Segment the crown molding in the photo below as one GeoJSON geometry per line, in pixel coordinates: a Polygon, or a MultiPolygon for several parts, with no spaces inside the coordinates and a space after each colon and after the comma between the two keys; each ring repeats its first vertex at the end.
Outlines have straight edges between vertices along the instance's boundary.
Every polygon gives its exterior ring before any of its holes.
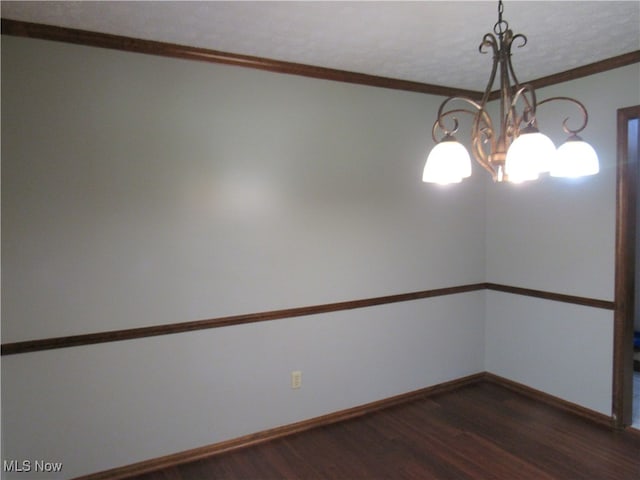
{"type": "MultiPolygon", "coordinates": [[[[444,96],[461,96],[477,99],[482,98],[483,92],[385,77],[329,68],[207,49],[90,31],[1,18],[1,34],[14,36],[40,39],[161,56],[237,66],[294,75],[392,89],[444,96]]],[[[640,63],[640,49],[631,52],[526,82],[535,88],[539,88],[569,81],[635,63],[640,63]]],[[[489,100],[499,99],[500,93],[497,89],[490,94],[489,100]]]]}
{"type": "Polygon", "coordinates": [[[297,63],[194,47],[76,29],[25,22],[2,18],[1,22],[2,34],[7,35],[40,39],[161,56],[244,67],[274,72],[334,81],[444,96],[463,96],[478,98],[482,97],[482,92],[372,75],[297,63]]]}
{"type": "MultiPolygon", "coordinates": [[[[606,59],[551,75],[543,77],[526,82],[522,82],[520,85],[529,84],[536,89],[577,79],[636,63],[640,63],[640,50],[636,50],[631,52],[606,59]]],[[[500,91],[497,90],[490,93],[489,100],[494,100],[500,98],[500,91]]]]}

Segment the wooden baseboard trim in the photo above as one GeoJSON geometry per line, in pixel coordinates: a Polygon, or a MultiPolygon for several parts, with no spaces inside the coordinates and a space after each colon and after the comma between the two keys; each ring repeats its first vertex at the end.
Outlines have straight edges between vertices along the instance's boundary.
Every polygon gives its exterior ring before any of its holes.
{"type": "MultiPolygon", "coordinates": [[[[612,429],[615,428],[612,417],[603,414],[498,375],[487,372],[481,372],[457,379],[336,412],[221,442],[177,453],[75,478],[74,480],[123,480],[159,470],[168,468],[263,443],[287,436],[365,415],[387,408],[431,396],[455,390],[470,385],[482,382],[489,382],[526,396],[538,402],[546,404],[612,429]]],[[[629,427],[626,431],[640,436],[640,431],[629,427]]]]}
{"type": "Polygon", "coordinates": [[[483,376],[483,380],[489,382],[496,384],[526,396],[535,400],[574,414],[594,422],[611,427],[613,426],[613,422],[612,417],[606,415],[568,401],[506,378],[487,372],[483,376]]]}
{"type": "Polygon", "coordinates": [[[547,404],[551,406],[581,417],[589,421],[597,423],[611,429],[619,430],[623,430],[634,435],[640,436],[640,429],[634,428],[630,426],[620,429],[616,424],[612,417],[565,400],[525,385],[485,371],[481,380],[496,384],[526,396],[538,402],[547,404]]]}
{"type": "Polygon", "coordinates": [[[133,464],[79,477],[74,480],[122,480],[154,471],[167,468],[273,440],[319,427],[351,419],[414,400],[450,391],[482,381],[486,374],[482,372],[432,386],[328,414],[225,441],[133,464]]]}

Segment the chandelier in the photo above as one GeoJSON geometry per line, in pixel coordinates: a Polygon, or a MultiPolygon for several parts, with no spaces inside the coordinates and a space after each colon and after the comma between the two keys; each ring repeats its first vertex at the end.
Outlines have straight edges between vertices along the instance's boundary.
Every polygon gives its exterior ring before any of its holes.
{"type": "Polygon", "coordinates": [[[432,127],[432,137],[436,144],[428,156],[423,173],[423,181],[442,184],[457,183],[471,175],[471,161],[468,151],[455,137],[459,124],[457,115],[467,114],[472,116],[471,135],[471,148],[475,160],[492,175],[493,180],[497,182],[509,181],[515,183],[537,179],[541,173],[548,172],[551,176],[564,177],[577,177],[595,174],[599,171],[598,157],[594,149],[578,135],[586,126],[588,121],[587,110],[581,102],[568,97],[553,97],[538,102],[533,86],[529,84],[520,85],[511,63],[511,48],[514,41],[518,40],[522,48],[528,41],[522,33],[514,35],[507,22],[502,19],[503,4],[500,0],[498,6],[498,20],[493,28],[493,33],[485,34],[479,47],[480,53],[493,52],[493,65],[488,83],[480,103],[468,97],[457,96],[446,98],[439,107],[437,119],[432,127]],[[557,149],[547,136],[539,132],[536,117],[537,107],[552,101],[566,101],[575,104],[582,116],[582,122],[577,129],[569,129],[567,117],[562,123],[563,130],[570,137],[557,149]],[[500,79],[500,125],[497,131],[486,107],[497,74],[500,79]],[[436,139],[439,130],[443,135],[441,140],[436,139]],[[454,106],[463,103],[461,107],[454,106]]]}

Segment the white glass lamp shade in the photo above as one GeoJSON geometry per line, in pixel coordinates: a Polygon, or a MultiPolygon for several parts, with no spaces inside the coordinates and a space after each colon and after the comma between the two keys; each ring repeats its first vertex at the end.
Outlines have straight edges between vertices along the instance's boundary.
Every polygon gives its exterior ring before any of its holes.
{"type": "Polygon", "coordinates": [[[578,135],[573,135],[557,149],[557,158],[551,168],[550,175],[556,177],[581,177],[595,174],[599,172],[599,162],[597,154],[591,145],[583,141],[578,135]]]}
{"type": "Polygon", "coordinates": [[[555,158],[556,152],[555,146],[549,138],[532,127],[527,127],[523,131],[512,143],[507,152],[505,166],[505,171],[508,176],[509,181],[516,183],[537,179],[540,173],[548,171],[555,158]]]}
{"type": "Polygon", "coordinates": [[[459,183],[462,179],[471,176],[471,160],[466,148],[453,137],[448,135],[431,150],[426,162],[423,173],[423,182],[443,184],[459,183]]]}

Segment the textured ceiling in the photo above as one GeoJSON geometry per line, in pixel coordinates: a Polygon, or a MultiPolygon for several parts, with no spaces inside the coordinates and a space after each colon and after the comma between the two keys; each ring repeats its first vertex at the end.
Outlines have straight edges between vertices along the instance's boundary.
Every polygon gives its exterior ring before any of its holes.
{"type": "MultiPolygon", "coordinates": [[[[491,63],[490,55],[479,55],[477,48],[484,34],[491,31],[497,20],[497,2],[473,1],[423,2],[246,2],[178,1],[23,2],[1,1],[1,13],[3,18],[75,28],[287,61],[432,84],[484,91],[491,63]]],[[[640,49],[640,1],[505,1],[503,16],[515,33],[524,33],[529,40],[525,48],[513,50],[513,63],[520,81],[531,80],[640,49]]]]}

